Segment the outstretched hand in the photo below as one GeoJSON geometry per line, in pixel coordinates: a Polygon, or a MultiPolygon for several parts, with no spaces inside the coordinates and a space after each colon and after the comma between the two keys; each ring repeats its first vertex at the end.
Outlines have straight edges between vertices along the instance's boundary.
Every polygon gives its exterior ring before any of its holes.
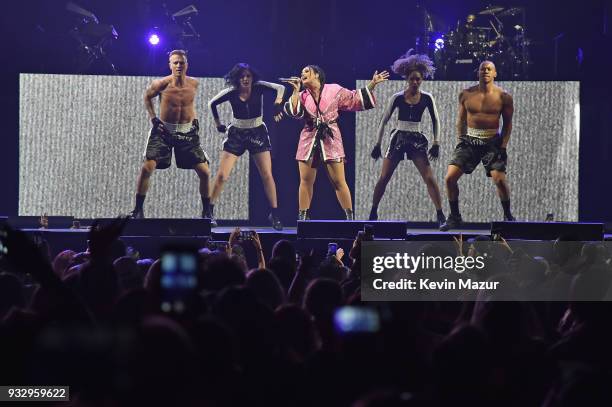
{"type": "Polygon", "coordinates": [[[339,247],[336,251],[335,256],[334,256],[341,265],[343,265],[342,260],[343,257],[345,253],[343,249],[339,247]]]}
{"type": "Polygon", "coordinates": [[[381,72],[375,71],[371,80],[368,85],[369,89],[372,90],[374,89],[376,85],[382,82],[387,81],[389,77],[389,73],[386,70],[381,72]]]}

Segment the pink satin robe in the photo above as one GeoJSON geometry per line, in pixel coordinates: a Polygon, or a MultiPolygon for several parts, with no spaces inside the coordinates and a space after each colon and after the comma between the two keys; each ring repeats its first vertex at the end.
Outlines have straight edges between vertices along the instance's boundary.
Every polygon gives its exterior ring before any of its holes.
{"type": "MultiPolygon", "coordinates": [[[[373,94],[366,88],[352,91],[335,84],[325,84],[320,98],[319,107],[322,114],[321,119],[329,125],[333,133],[333,137],[326,137],[323,141],[322,155],[324,161],[331,161],[341,159],[345,157],[341,133],[336,121],[339,115],[339,111],[358,111],[365,110],[375,107],[376,102],[373,94]]],[[[307,119],[304,127],[301,131],[295,160],[307,161],[311,155],[315,140],[316,129],[308,124],[315,122],[319,114],[311,94],[306,90],[299,93],[298,106],[294,109],[290,99],[285,105],[285,113],[297,119],[303,118],[307,119]]]]}

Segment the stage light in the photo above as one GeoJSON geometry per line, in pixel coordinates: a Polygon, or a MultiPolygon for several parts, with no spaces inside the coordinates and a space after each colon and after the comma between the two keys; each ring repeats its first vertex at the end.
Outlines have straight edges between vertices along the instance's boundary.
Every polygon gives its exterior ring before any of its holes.
{"type": "Polygon", "coordinates": [[[435,48],[436,50],[440,50],[444,48],[444,42],[443,38],[439,38],[435,40],[435,48]]]}
{"type": "Polygon", "coordinates": [[[150,44],[154,46],[158,45],[160,41],[160,37],[156,34],[150,34],[148,38],[149,45],[150,44]]]}

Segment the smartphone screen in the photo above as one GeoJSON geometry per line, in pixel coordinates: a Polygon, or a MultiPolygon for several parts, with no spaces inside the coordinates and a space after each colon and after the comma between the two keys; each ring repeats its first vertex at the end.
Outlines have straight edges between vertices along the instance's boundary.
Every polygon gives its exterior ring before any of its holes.
{"type": "Polygon", "coordinates": [[[198,256],[196,250],[185,248],[175,248],[162,251],[161,262],[161,285],[162,297],[161,310],[167,313],[172,313],[181,314],[185,312],[191,299],[195,293],[197,288],[197,278],[198,256]]]}
{"type": "Polygon", "coordinates": [[[371,308],[363,307],[345,306],[340,308],[335,312],[334,319],[335,326],[338,332],[346,334],[355,333],[371,333],[378,332],[380,328],[380,319],[376,310],[371,308]]]}

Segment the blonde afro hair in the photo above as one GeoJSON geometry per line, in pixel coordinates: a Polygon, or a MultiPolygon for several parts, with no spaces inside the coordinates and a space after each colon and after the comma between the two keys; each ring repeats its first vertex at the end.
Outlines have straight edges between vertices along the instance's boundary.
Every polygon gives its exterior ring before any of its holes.
{"type": "Polygon", "coordinates": [[[433,62],[426,54],[416,54],[412,48],[396,60],[391,67],[393,72],[405,78],[413,71],[419,71],[424,78],[432,78],[436,69],[433,64],[433,62]]]}

